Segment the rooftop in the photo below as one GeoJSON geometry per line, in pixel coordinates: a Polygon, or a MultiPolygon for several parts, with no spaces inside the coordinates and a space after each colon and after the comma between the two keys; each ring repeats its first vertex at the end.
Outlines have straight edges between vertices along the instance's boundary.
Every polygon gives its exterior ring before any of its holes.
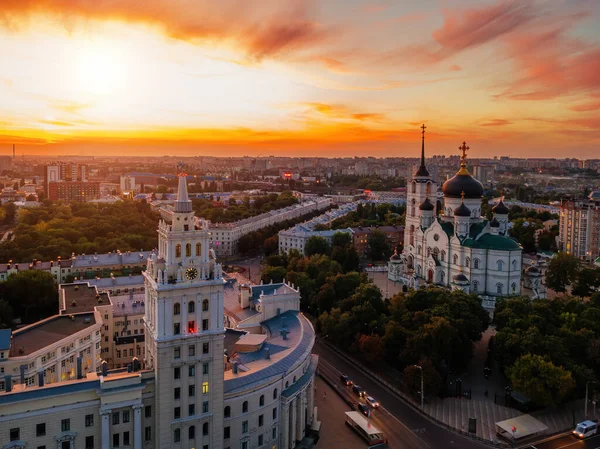
{"type": "Polygon", "coordinates": [[[110,289],[114,287],[126,287],[144,285],[144,279],[143,275],[130,275],[128,276],[120,276],[116,277],[100,278],[83,281],[77,281],[74,283],[81,283],[85,284],[87,283],[91,286],[96,286],[100,289],[110,289]]]}
{"type": "Polygon", "coordinates": [[[113,305],[113,316],[116,317],[123,316],[140,315],[145,313],[145,293],[135,293],[132,292],[128,294],[116,295],[111,295],[111,302],[113,305]]]}
{"type": "Polygon", "coordinates": [[[297,292],[285,283],[277,283],[273,284],[251,285],[251,297],[253,301],[258,301],[261,295],[280,295],[293,293],[297,292]]]}
{"type": "Polygon", "coordinates": [[[9,357],[17,357],[31,354],[43,348],[51,345],[67,337],[85,329],[96,323],[93,313],[82,313],[74,315],[56,315],[23,328],[12,332],[12,343],[9,357]]]}
{"type": "Polygon", "coordinates": [[[0,329],[0,350],[6,350],[10,348],[11,340],[11,329],[0,329]]]}
{"type": "Polygon", "coordinates": [[[110,304],[108,294],[104,292],[98,292],[96,286],[91,285],[87,282],[83,283],[78,283],[62,284],[59,286],[60,310],[67,314],[93,311],[95,306],[110,304]],[[100,298],[103,301],[99,302],[100,298]]]}

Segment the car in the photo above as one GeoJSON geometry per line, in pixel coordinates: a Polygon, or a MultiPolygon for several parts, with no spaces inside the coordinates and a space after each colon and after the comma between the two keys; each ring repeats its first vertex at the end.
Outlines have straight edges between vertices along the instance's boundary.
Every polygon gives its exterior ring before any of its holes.
{"type": "Polygon", "coordinates": [[[352,384],[352,382],[348,376],[344,374],[343,373],[340,377],[340,379],[341,383],[347,386],[353,385],[352,384]]]}
{"type": "Polygon", "coordinates": [[[358,403],[356,407],[356,410],[368,417],[370,415],[370,411],[369,407],[365,404],[361,403],[358,403]]]}
{"type": "Polygon", "coordinates": [[[365,399],[366,403],[371,407],[373,408],[377,408],[381,405],[371,396],[367,396],[365,399]]]}
{"type": "Polygon", "coordinates": [[[361,398],[366,396],[366,392],[360,386],[356,384],[355,383],[352,387],[352,391],[359,397],[361,398]]]}

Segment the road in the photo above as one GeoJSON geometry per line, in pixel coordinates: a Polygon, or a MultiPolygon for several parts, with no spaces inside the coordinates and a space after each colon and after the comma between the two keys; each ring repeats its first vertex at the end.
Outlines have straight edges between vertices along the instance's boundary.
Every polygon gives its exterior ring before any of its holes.
{"type": "Polygon", "coordinates": [[[595,449],[600,448],[600,434],[595,435],[597,436],[590,437],[584,440],[580,440],[570,435],[565,436],[545,443],[538,444],[534,444],[535,449],[595,449]]]}
{"type": "Polygon", "coordinates": [[[476,441],[459,435],[434,424],[385,388],[362,373],[359,369],[346,359],[319,342],[314,345],[314,352],[319,354],[320,358],[319,369],[321,374],[331,379],[334,385],[343,390],[342,395],[352,395],[349,389],[347,391],[341,384],[339,378],[340,372],[346,374],[377,400],[381,403],[382,407],[374,413],[372,421],[376,427],[385,432],[388,438],[388,444],[391,449],[457,448],[464,449],[488,449],[488,446],[476,441]]]}

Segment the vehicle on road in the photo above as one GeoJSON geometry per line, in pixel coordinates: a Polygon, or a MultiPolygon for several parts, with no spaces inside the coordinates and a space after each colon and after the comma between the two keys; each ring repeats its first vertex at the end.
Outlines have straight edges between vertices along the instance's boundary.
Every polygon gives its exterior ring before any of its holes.
{"type": "Polygon", "coordinates": [[[349,376],[343,374],[340,376],[340,380],[344,385],[348,386],[352,385],[353,382],[350,380],[349,376]]]}
{"type": "Polygon", "coordinates": [[[371,396],[367,396],[365,399],[366,403],[372,408],[377,408],[381,405],[371,396]]]}
{"type": "Polygon", "coordinates": [[[359,397],[361,398],[366,396],[366,392],[360,386],[356,384],[355,383],[352,387],[352,391],[359,397]]]}
{"type": "Polygon", "coordinates": [[[361,413],[365,416],[370,417],[370,408],[365,404],[361,403],[357,403],[355,409],[361,413]]]}
{"type": "Polygon", "coordinates": [[[598,426],[594,421],[587,420],[577,424],[576,428],[573,430],[573,434],[575,437],[583,439],[597,434],[598,426]]]}
{"type": "Polygon", "coordinates": [[[369,447],[379,444],[387,443],[384,433],[378,429],[368,421],[368,419],[356,411],[345,412],[345,420],[346,424],[353,429],[368,443],[369,447]]]}

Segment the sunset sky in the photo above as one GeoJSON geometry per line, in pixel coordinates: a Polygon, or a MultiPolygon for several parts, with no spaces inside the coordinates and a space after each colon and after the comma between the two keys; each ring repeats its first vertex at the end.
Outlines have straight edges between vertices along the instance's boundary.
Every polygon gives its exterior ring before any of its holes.
{"type": "Polygon", "coordinates": [[[12,143],[23,153],[118,154],[355,156],[416,156],[420,148],[420,123],[426,123],[429,154],[457,154],[460,141],[468,140],[473,156],[554,157],[600,158],[600,2],[596,0],[506,1],[464,0],[255,0],[0,0],[0,154],[9,154],[12,143]]]}

